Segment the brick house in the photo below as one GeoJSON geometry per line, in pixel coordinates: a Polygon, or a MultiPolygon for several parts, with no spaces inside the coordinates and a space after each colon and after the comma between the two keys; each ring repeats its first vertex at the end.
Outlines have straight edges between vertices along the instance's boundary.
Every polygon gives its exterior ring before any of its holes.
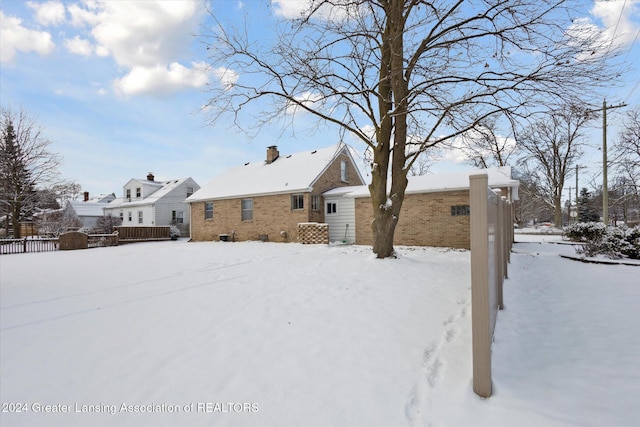
{"type": "Polygon", "coordinates": [[[186,200],[191,205],[191,240],[198,241],[224,240],[228,239],[237,241],[256,240],[287,242],[295,242],[297,237],[297,227],[299,223],[317,222],[321,223],[325,221],[324,201],[322,195],[325,191],[342,186],[364,184],[363,178],[348,147],[342,143],[327,148],[281,156],[276,146],[267,147],[266,161],[248,163],[230,170],[208,183],[186,200]]]}
{"type": "MultiPolygon", "coordinates": [[[[469,187],[469,174],[485,173],[488,175],[489,185],[492,189],[501,189],[501,194],[511,201],[518,200],[518,181],[511,178],[511,167],[501,167],[457,173],[417,176],[410,177],[394,238],[394,245],[450,247],[470,249],[469,187]]],[[[373,214],[367,186],[358,186],[335,189],[324,193],[327,212],[325,221],[329,224],[329,241],[372,245],[372,232],[371,225],[373,214]]]]}

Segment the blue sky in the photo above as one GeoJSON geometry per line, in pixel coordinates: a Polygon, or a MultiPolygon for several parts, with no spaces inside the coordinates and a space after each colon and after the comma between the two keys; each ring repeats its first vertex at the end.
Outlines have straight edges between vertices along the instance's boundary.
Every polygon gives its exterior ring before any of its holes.
{"type": "MultiPolygon", "coordinates": [[[[0,99],[2,106],[17,110],[22,108],[42,126],[45,134],[53,143],[50,148],[64,157],[61,172],[64,178],[75,181],[92,194],[112,192],[120,193],[122,186],[132,177],[142,178],[152,171],[158,180],[191,176],[202,185],[226,169],[245,162],[262,160],[267,146],[278,145],[281,152],[288,153],[335,144],[340,138],[336,128],[312,133],[303,115],[293,134],[278,127],[266,128],[253,140],[224,123],[209,127],[199,108],[207,102],[206,84],[221,84],[221,79],[235,77],[213,68],[205,73],[206,55],[201,40],[193,36],[202,31],[201,25],[212,26],[199,0],[147,1],[32,1],[0,0],[1,35],[0,40],[0,99]]],[[[598,2],[584,1],[584,19],[614,34],[624,50],[623,56],[635,69],[624,78],[623,85],[604,94],[612,103],[626,102],[631,107],[640,105],[640,43],[637,39],[640,28],[640,0],[598,2]]],[[[214,0],[209,3],[221,23],[242,25],[245,19],[266,38],[277,20],[296,11],[302,1],[214,0]]],[[[601,129],[594,125],[592,147],[581,163],[595,165],[601,161],[601,129]]],[[[453,153],[432,167],[435,172],[470,167],[459,163],[453,153]]],[[[609,139],[614,140],[623,108],[609,114],[609,139]]]]}

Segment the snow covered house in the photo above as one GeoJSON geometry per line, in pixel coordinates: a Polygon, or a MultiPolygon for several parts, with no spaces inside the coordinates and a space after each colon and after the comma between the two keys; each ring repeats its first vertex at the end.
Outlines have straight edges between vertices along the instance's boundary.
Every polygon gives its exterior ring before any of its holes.
{"type": "MultiPolygon", "coordinates": [[[[501,194],[511,201],[517,200],[519,182],[511,178],[511,167],[501,167],[455,173],[414,176],[408,177],[408,185],[394,237],[394,245],[427,246],[461,248],[470,249],[469,178],[470,174],[487,173],[489,187],[501,190],[501,194]]],[[[326,206],[325,222],[329,224],[329,242],[341,241],[366,245],[372,244],[372,233],[371,224],[373,216],[369,192],[367,186],[361,186],[337,188],[323,193],[326,206]]]]}
{"type": "Polygon", "coordinates": [[[191,238],[195,241],[216,240],[220,239],[288,241],[295,242],[297,238],[297,225],[301,223],[325,221],[323,194],[326,190],[349,185],[364,185],[363,178],[348,147],[342,143],[325,148],[281,156],[276,146],[267,147],[266,161],[252,162],[232,169],[211,181],[186,200],[191,206],[191,238]]]}
{"type": "Polygon", "coordinates": [[[117,198],[104,207],[104,214],[122,218],[122,226],[161,226],[176,225],[181,228],[188,229],[189,219],[188,211],[189,207],[185,200],[201,187],[191,178],[176,179],[165,181],[156,181],[153,174],[149,173],[145,179],[131,179],[123,187],[122,196],[117,198]]]}
{"type": "Polygon", "coordinates": [[[116,199],[115,194],[103,194],[89,199],[89,193],[84,191],[84,197],[82,201],[77,201],[75,200],[67,202],[63,212],[66,217],[77,217],[81,224],[81,228],[92,228],[96,226],[98,219],[104,215],[103,208],[109,203],[116,199]]]}

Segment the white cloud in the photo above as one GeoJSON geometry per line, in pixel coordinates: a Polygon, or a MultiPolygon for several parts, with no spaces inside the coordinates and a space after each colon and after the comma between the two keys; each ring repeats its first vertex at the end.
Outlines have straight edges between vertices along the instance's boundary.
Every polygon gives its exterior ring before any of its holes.
{"type": "Polygon", "coordinates": [[[14,17],[6,16],[0,10],[0,62],[12,62],[15,57],[17,51],[28,52],[32,51],[44,55],[49,54],[55,47],[50,33],[46,32],[33,30],[23,27],[21,19],[14,17]]]}
{"type": "Polygon", "coordinates": [[[601,20],[605,28],[605,35],[610,41],[612,38],[615,45],[627,45],[633,42],[640,27],[638,23],[631,19],[635,15],[638,19],[640,0],[629,0],[627,1],[596,1],[591,11],[592,15],[601,20]]]}
{"type": "MultiPolygon", "coordinates": [[[[608,50],[626,46],[633,43],[640,28],[638,20],[640,12],[640,0],[629,0],[625,2],[621,1],[596,1],[593,7],[590,11],[591,17],[577,18],[569,29],[569,34],[573,37],[579,40],[585,37],[595,38],[595,43],[593,43],[593,53],[598,53],[599,50],[608,50]]],[[[590,54],[585,54],[586,58],[590,54]]]]}
{"type": "MultiPolygon", "coordinates": [[[[305,106],[312,108],[317,108],[313,104],[320,101],[322,97],[318,94],[314,94],[310,92],[306,92],[301,95],[294,98],[305,106]]],[[[296,103],[289,102],[286,108],[286,113],[291,115],[294,114],[299,114],[307,111],[296,103]]]]}
{"type": "Polygon", "coordinates": [[[211,71],[214,75],[221,83],[225,88],[225,89],[229,89],[233,87],[239,78],[239,74],[232,70],[224,67],[219,67],[211,71]]]}
{"type": "Polygon", "coordinates": [[[81,7],[69,8],[72,20],[77,25],[88,25],[97,47],[96,51],[100,56],[112,55],[118,64],[129,68],[138,67],[153,67],[159,64],[166,64],[185,54],[193,40],[192,33],[197,24],[198,1],[187,0],[169,1],[160,1],[125,2],[117,1],[97,1],[81,7]]]}
{"type": "Polygon", "coordinates": [[[187,88],[199,88],[205,85],[208,81],[208,77],[205,71],[204,63],[193,63],[192,68],[188,68],[176,62],[172,62],[168,67],[161,65],[157,65],[149,67],[139,66],[133,67],[131,71],[122,78],[115,81],[114,86],[117,93],[121,95],[136,95],[148,93],[161,95],[187,88]]]}
{"type": "Polygon", "coordinates": [[[26,4],[36,12],[36,21],[44,26],[57,25],[64,23],[66,19],[64,5],[59,1],[54,0],[50,1],[42,2],[28,1],[26,4]]]}
{"type": "Polygon", "coordinates": [[[355,12],[360,6],[349,0],[336,0],[330,3],[324,3],[317,7],[324,0],[271,0],[275,14],[286,19],[297,19],[306,15],[312,10],[314,13],[313,17],[324,20],[341,20],[347,18],[355,12]]]}
{"type": "Polygon", "coordinates": [[[66,48],[72,53],[84,56],[90,56],[93,52],[93,47],[90,41],[85,39],[82,39],[78,36],[76,36],[72,39],[65,39],[64,43],[66,48]]]}

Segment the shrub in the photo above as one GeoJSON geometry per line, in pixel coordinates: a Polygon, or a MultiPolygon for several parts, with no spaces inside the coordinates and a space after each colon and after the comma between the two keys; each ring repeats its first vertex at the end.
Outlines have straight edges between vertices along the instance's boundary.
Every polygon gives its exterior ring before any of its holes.
{"type": "Polygon", "coordinates": [[[181,236],[181,232],[179,228],[174,225],[171,225],[170,228],[170,237],[172,240],[176,240],[181,236]]]}
{"type": "Polygon", "coordinates": [[[567,238],[573,241],[583,242],[584,246],[575,250],[579,253],[583,253],[588,256],[604,255],[612,259],[619,259],[624,257],[628,257],[634,259],[640,259],[640,226],[630,229],[625,226],[618,227],[606,226],[601,223],[590,222],[574,224],[567,228],[564,233],[567,238]]]}

